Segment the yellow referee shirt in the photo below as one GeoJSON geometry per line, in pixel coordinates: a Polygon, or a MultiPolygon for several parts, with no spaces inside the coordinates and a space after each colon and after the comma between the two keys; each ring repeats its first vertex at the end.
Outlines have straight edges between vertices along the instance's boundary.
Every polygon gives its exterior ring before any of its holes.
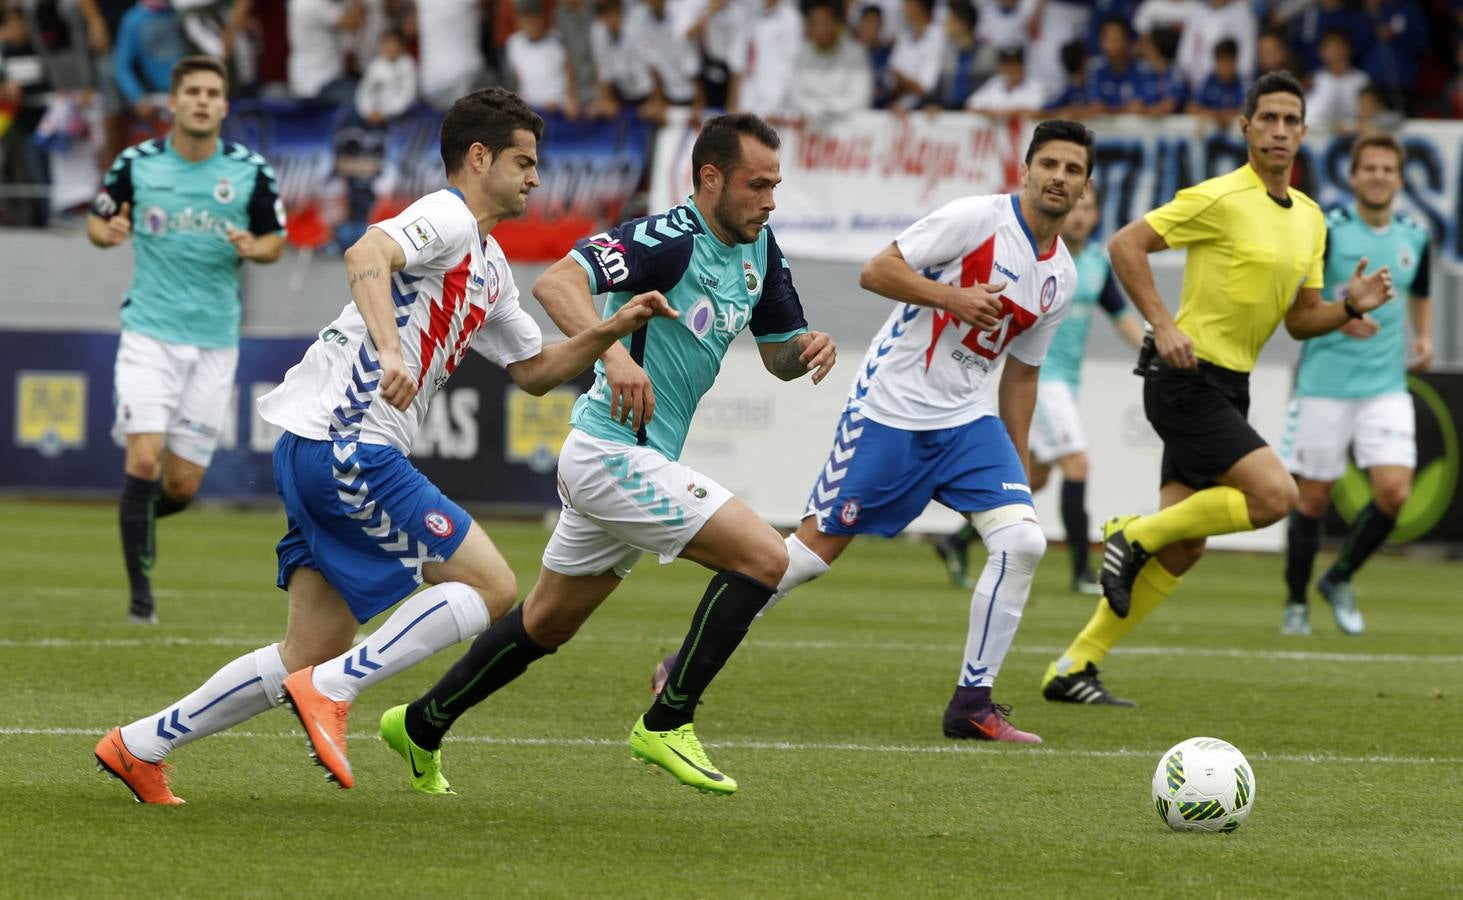
{"type": "Polygon", "coordinates": [[[1172,201],[1148,213],[1144,219],[1173,248],[1188,248],[1177,325],[1193,342],[1197,358],[1224,368],[1247,373],[1254,368],[1259,353],[1303,287],[1322,288],[1326,232],[1325,219],[1317,203],[1291,187],[1287,207],[1269,195],[1258,174],[1248,165],[1178,192],[1172,201]]]}

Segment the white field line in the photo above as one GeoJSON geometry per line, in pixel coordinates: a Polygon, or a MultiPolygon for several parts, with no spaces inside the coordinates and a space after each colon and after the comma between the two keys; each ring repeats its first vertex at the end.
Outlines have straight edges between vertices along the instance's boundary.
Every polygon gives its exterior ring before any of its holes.
{"type": "MultiPolygon", "coordinates": [[[[911,754],[997,756],[1009,760],[1030,756],[1061,758],[1129,758],[1156,759],[1162,755],[1163,749],[1142,750],[1125,748],[1109,750],[1038,748],[996,748],[971,744],[890,744],[773,742],[728,740],[705,743],[718,749],[789,752],[800,753],[814,751],[904,755],[911,754]]],[[[1384,765],[1463,765],[1463,757],[1410,757],[1385,755],[1345,756],[1323,754],[1253,753],[1248,756],[1254,760],[1304,764],[1339,765],[1379,764],[1384,765]]],[[[447,740],[454,743],[510,747],[592,747],[623,748],[627,743],[622,739],[590,738],[523,738],[449,735],[447,740]]],[[[105,733],[105,728],[40,728],[0,727],[0,737],[78,737],[95,738],[105,733]]],[[[262,732],[230,730],[212,736],[235,739],[304,740],[301,732],[262,732]]],[[[373,731],[348,734],[350,741],[368,741],[376,737],[373,731]]]]}
{"type": "MultiPolygon", "coordinates": [[[[1111,652],[1117,656],[1208,657],[1281,661],[1388,664],[1394,663],[1455,665],[1463,662],[1463,655],[1432,655],[1389,653],[1367,653],[1158,646],[1117,647],[1111,652]]],[[[259,647],[268,645],[273,640],[254,638],[212,638],[159,637],[155,638],[81,639],[58,638],[0,639],[0,649],[68,649],[198,647],[259,647]]],[[[762,639],[751,638],[745,645],[770,649],[869,652],[880,651],[928,653],[949,651],[958,644],[903,643],[893,642],[868,643],[835,641],[762,639]]],[[[673,645],[676,638],[668,636],[662,640],[599,637],[591,635],[578,638],[580,642],[673,645]]],[[[1017,646],[1012,647],[1011,652],[1056,657],[1066,648],[1052,646],[1017,646]]]]}

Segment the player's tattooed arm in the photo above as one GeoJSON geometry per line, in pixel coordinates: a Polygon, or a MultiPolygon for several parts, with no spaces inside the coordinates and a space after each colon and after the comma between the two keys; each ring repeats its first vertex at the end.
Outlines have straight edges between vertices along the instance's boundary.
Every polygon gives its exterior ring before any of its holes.
{"type": "Polygon", "coordinates": [[[382,274],[382,269],[375,266],[369,266],[357,271],[350,272],[348,276],[348,286],[353,289],[361,282],[371,279],[379,278],[382,274]]]}
{"type": "Polygon", "coordinates": [[[759,348],[766,369],[781,380],[788,381],[799,378],[811,371],[814,384],[821,382],[836,362],[836,347],[829,335],[819,332],[808,332],[779,343],[760,344],[759,348]]]}

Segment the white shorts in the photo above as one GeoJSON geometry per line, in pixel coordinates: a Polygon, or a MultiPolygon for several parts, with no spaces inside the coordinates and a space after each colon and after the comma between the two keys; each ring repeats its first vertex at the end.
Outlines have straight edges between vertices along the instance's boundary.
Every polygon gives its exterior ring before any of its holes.
{"type": "Polygon", "coordinates": [[[1338,480],[1345,472],[1349,446],[1359,468],[1364,470],[1381,465],[1416,468],[1415,418],[1414,405],[1410,394],[1402,392],[1367,398],[1347,399],[1316,397],[1295,397],[1291,402],[1282,451],[1283,461],[1291,473],[1312,480],[1331,482],[1338,480]]]}
{"type": "Polygon", "coordinates": [[[721,506],[732,498],[731,492],[709,478],[680,463],[669,460],[653,449],[603,440],[573,428],[565,441],[558,462],[558,488],[564,507],[541,560],[546,568],[567,576],[591,576],[613,570],[620,577],[627,575],[643,551],[656,553],[663,565],[674,560],[721,506]]]}
{"type": "Polygon", "coordinates": [[[1039,382],[1037,401],[1028,440],[1030,452],[1037,463],[1050,464],[1065,457],[1086,450],[1086,443],[1074,393],[1066,382],[1052,380],[1039,382]]]}
{"type": "Polygon", "coordinates": [[[225,417],[233,411],[231,400],[238,357],[238,348],[207,348],[166,342],[124,329],[120,337],[114,375],[116,417],[111,434],[118,445],[125,445],[126,434],[164,434],[166,448],[178,457],[207,468],[217,446],[225,417]]]}

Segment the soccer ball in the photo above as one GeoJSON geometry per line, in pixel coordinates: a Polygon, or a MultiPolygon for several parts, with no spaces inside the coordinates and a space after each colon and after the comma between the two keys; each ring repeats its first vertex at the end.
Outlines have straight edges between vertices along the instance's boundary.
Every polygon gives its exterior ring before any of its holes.
{"type": "Polygon", "coordinates": [[[1195,737],[1175,745],[1161,757],[1152,779],[1152,798],[1159,817],[1175,831],[1228,832],[1238,829],[1250,812],[1255,799],[1255,777],[1249,764],[1241,752],[1228,742],[1213,737],[1195,737]]]}

